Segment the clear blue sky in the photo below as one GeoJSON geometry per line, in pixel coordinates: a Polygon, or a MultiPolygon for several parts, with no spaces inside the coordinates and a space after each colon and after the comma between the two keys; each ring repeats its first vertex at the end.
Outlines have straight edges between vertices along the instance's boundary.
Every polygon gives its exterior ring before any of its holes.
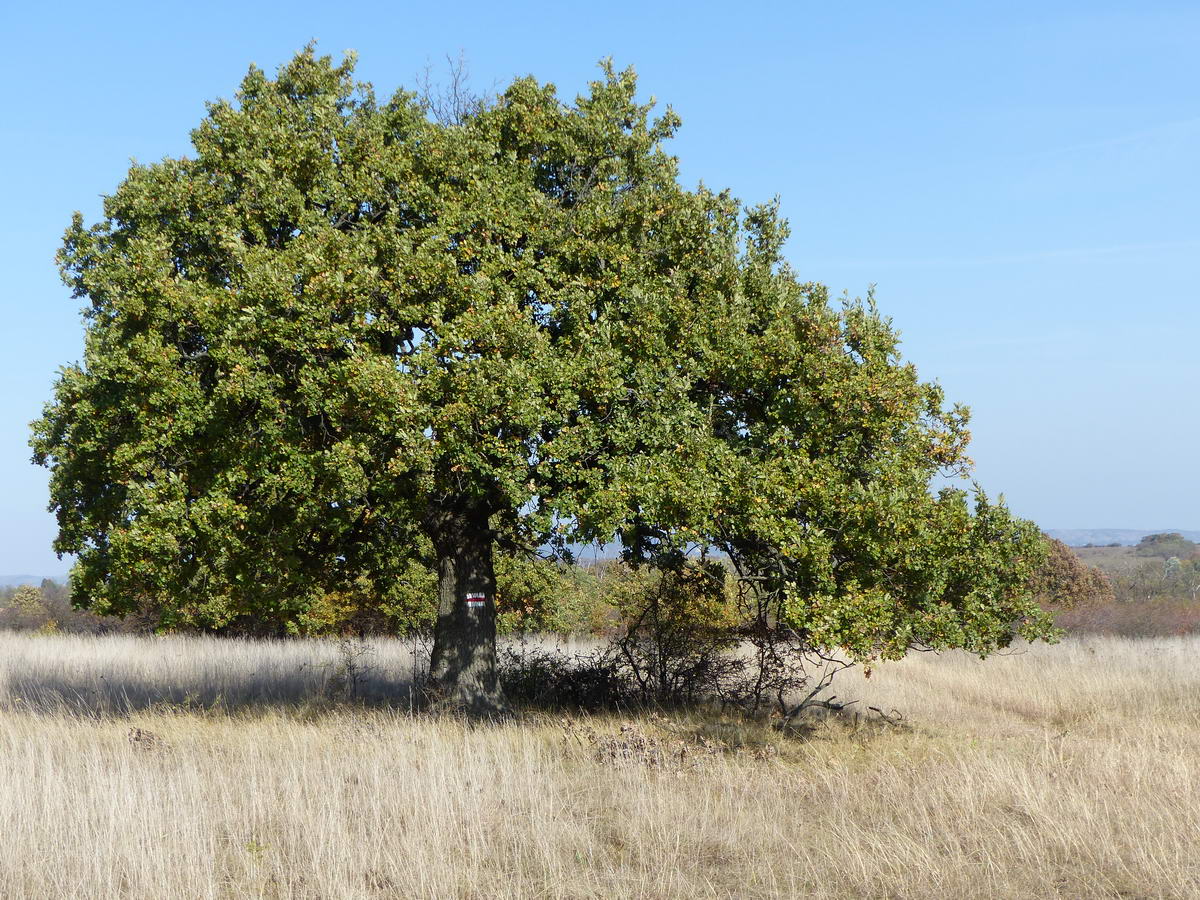
{"type": "Polygon", "coordinates": [[[58,280],[52,257],[73,209],[95,220],[102,195],[120,182],[131,157],[146,161],[184,153],[207,100],[231,95],[251,61],[271,71],[312,38],[323,53],[360,52],[359,75],[387,94],[448,54],[466,53],[476,87],[487,88],[529,72],[574,97],[606,55],[637,68],[644,93],[674,105],[685,124],[674,146],[687,181],[730,188],[747,203],[779,196],[793,227],[789,256],[806,277],[855,294],[876,283],[879,304],[903,332],[905,354],[973,411],[974,452],[981,484],[1045,527],[1200,528],[1200,482],[1197,478],[1200,293],[1200,6],[1194,3],[658,3],[390,3],[6,3],[0,11],[5,114],[0,125],[0,299],[5,337],[0,377],[0,573],[60,574],[67,567],[48,550],[54,527],[46,508],[45,473],[28,464],[27,425],[48,398],[56,367],[80,357],[79,307],[58,280]]]}

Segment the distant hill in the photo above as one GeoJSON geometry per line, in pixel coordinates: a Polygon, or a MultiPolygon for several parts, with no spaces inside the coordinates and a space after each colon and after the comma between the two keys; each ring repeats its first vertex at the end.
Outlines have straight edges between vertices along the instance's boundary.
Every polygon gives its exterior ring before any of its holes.
{"type": "Polygon", "coordinates": [[[1136,545],[1143,537],[1153,534],[1177,532],[1189,540],[1200,543],[1200,531],[1171,528],[1163,528],[1151,530],[1116,529],[1047,529],[1046,534],[1072,547],[1082,547],[1088,544],[1102,546],[1115,543],[1124,546],[1136,545]]]}
{"type": "Polygon", "coordinates": [[[17,575],[0,575],[0,588],[27,585],[39,586],[45,578],[49,578],[60,583],[65,583],[66,579],[65,576],[17,575]]]}

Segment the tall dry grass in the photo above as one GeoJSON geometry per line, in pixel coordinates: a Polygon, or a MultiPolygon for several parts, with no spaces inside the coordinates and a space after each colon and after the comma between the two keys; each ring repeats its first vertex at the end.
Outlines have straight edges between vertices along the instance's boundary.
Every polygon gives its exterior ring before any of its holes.
{"type": "Polygon", "coordinates": [[[1200,726],[1200,640],[1082,640],[980,662],[961,655],[920,655],[834,685],[841,698],[904,714],[904,725],[885,725],[878,716],[830,718],[797,737],[721,718],[563,720],[545,716],[489,727],[409,715],[401,700],[413,659],[400,642],[378,643],[367,706],[333,702],[338,652],[328,644],[1,635],[0,640],[0,898],[763,897],[1200,897],[1200,726]]]}

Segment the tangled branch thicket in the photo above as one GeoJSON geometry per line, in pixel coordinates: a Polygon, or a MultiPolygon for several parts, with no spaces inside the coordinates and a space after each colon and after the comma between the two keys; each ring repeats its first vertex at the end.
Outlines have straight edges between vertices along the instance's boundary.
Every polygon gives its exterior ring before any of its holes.
{"type": "Polygon", "coordinates": [[[829,697],[819,698],[838,672],[852,665],[848,660],[809,644],[802,633],[785,623],[779,613],[784,594],[760,578],[734,578],[724,564],[711,560],[677,562],[670,567],[639,571],[612,566],[603,595],[609,608],[606,643],[573,652],[520,640],[501,653],[501,675],[510,699],[520,704],[588,709],[636,706],[677,706],[711,703],[757,716],[772,710],[790,721],[811,707],[838,708],[829,697]]]}

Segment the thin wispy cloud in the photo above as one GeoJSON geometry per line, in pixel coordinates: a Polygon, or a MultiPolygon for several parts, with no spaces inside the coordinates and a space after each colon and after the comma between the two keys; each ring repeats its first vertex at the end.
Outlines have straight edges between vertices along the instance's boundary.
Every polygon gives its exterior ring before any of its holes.
{"type": "Polygon", "coordinates": [[[1117,147],[1159,143],[1164,139],[1173,139],[1189,132],[1196,132],[1200,135],[1200,117],[1192,117],[1158,124],[1117,135],[1050,148],[1029,153],[1028,158],[1064,156],[1117,147]]]}
{"type": "Polygon", "coordinates": [[[871,258],[830,258],[801,260],[805,267],[869,268],[926,268],[1013,265],[1058,261],[1098,260],[1111,259],[1124,262],[1131,256],[1143,253],[1150,254],[1175,253],[1200,250],[1200,238],[1180,240],[1124,244],[1099,247],[1064,248],[992,255],[968,256],[871,258]]]}
{"type": "Polygon", "coordinates": [[[957,340],[959,347],[967,346],[979,348],[990,347],[1004,348],[1009,347],[1028,347],[1049,346],[1057,349],[1082,340],[1093,340],[1090,334],[1076,330],[1077,331],[1046,334],[1040,333],[987,337],[968,337],[957,340]]]}

